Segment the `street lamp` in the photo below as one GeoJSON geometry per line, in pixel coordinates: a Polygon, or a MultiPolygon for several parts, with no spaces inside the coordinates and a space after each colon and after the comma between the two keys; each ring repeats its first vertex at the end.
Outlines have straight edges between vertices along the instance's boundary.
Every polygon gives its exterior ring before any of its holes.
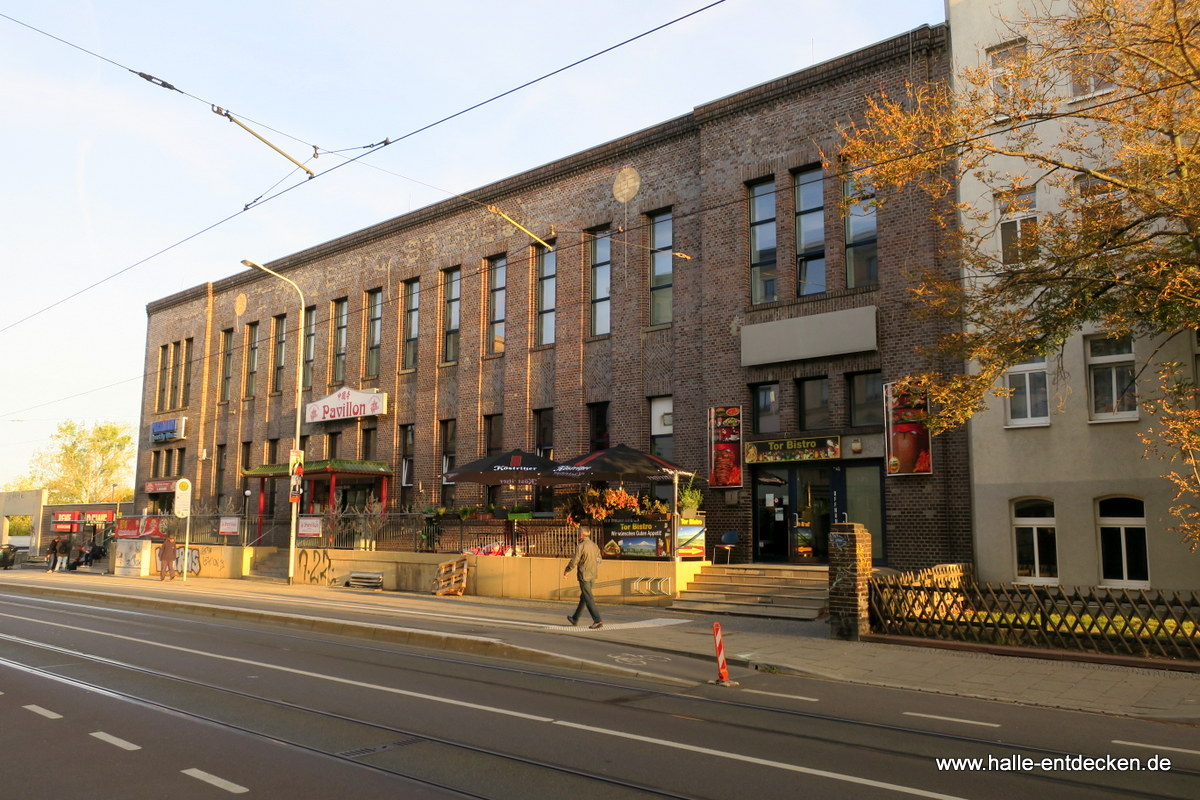
{"type": "MultiPolygon", "coordinates": [[[[302,422],[302,380],[303,358],[302,338],[305,327],[305,302],[303,292],[295,282],[264,266],[248,259],[243,259],[241,263],[250,268],[258,270],[284,281],[295,289],[299,297],[299,309],[296,344],[295,407],[295,424],[293,449],[300,451],[301,426],[302,422]]],[[[298,498],[292,498],[291,507],[287,580],[289,585],[294,582],[296,541],[297,537],[299,508],[300,502],[298,498]]]]}

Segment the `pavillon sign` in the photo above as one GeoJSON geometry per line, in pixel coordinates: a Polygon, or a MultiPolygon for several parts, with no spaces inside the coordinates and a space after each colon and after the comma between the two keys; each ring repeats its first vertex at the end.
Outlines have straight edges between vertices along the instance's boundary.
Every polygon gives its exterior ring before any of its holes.
{"type": "Polygon", "coordinates": [[[382,415],[387,413],[387,393],[365,392],[349,388],[343,388],[334,393],[306,405],[305,419],[310,423],[382,415]]]}

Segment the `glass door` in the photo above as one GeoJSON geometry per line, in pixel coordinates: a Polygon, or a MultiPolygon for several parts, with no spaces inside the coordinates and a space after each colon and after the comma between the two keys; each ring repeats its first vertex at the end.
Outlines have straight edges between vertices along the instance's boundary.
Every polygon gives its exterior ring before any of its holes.
{"type": "Polygon", "coordinates": [[[789,528],[792,513],[790,487],[791,469],[785,467],[757,468],[754,474],[754,562],[784,562],[788,560],[789,528]]]}

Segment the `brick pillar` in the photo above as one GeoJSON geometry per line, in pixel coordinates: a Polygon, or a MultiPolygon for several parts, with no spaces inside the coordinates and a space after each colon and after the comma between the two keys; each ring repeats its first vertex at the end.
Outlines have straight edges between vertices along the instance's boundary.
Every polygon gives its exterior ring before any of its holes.
{"type": "Polygon", "coordinates": [[[829,536],[829,617],[832,638],[854,641],[858,641],[861,633],[869,631],[868,606],[868,584],[872,571],[872,557],[871,536],[865,527],[857,523],[834,523],[829,536]]]}

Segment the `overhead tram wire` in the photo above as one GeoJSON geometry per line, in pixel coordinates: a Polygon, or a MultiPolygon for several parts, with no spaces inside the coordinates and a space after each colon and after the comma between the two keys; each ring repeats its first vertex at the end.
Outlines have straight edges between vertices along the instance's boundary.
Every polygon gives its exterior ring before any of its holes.
{"type": "MultiPolygon", "coordinates": [[[[356,163],[367,155],[428,130],[615,50],[724,3],[727,0],[716,0],[711,3],[546,74],[395,138],[386,138],[380,143],[364,146],[363,153],[318,173],[313,177],[320,177],[350,164],[356,163]]],[[[240,210],[160,250],[45,307],[12,322],[0,328],[3,333],[95,288],[228,222],[253,208],[275,199],[310,181],[305,181],[257,199],[247,204],[240,210]]],[[[0,17],[78,50],[140,77],[160,87],[177,92],[212,107],[212,103],[190,94],[161,79],[133,69],[0,12],[0,17]]],[[[255,121],[255,124],[298,142],[302,140],[255,121]]]]}

